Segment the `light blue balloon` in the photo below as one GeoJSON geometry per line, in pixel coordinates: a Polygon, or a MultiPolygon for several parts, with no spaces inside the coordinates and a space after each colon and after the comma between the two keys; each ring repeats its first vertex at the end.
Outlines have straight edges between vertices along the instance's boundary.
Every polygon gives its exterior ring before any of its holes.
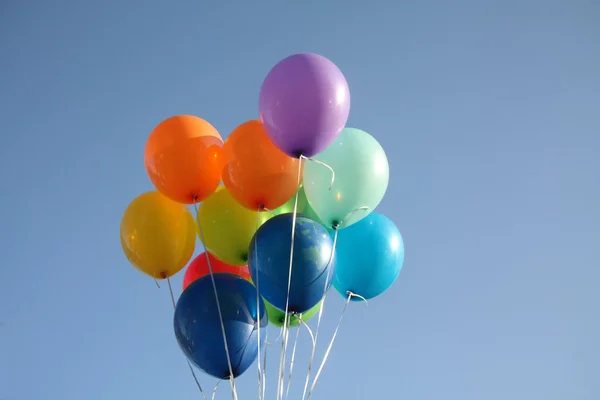
{"type": "MultiPolygon", "coordinates": [[[[398,229],[392,221],[382,214],[373,212],[357,223],[339,232],[336,247],[337,267],[333,283],[334,288],[344,297],[348,296],[348,291],[368,299],[374,298],[387,290],[396,280],[403,266],[404,260],[404,245],[402,237],[398,229]]],[[[354,302],[361,299],[353,297],[354,302]]]]}
{"type": "Polygon", "coordinates": [[[323,223],[329,227],[339,223],[339,229],[344,229],[361,220],[377,207],[383,198],[389,184],[389,169],[388,160],[382,147],[376,139],[365,131],[353,128],[344,128],[334,142],[326,149],[313,158],[331,167],[335,172],[335,181],[330,190],[331,175],[325,167],[315,162],[307,161],[304,168],[303,184],[308,202],[323,223]]]}

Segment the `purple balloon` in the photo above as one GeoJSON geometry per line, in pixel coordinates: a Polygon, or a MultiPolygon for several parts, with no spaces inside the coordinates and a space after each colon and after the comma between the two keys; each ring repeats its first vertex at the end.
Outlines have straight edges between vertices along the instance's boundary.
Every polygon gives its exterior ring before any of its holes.
{"type": "Polygon", "coordinates": [[[260,90],[259,103],[260,119],[271,141],[281,150],[290,156],[298,158],[302,155],[310,158],[326,149],[336,138],[345,126],[350,112],[350,96],[348,84],[343,74],[335,64],[323,56],[311,53],[300,53],[285,58],[272,68],[265,79],[260,90]]]}

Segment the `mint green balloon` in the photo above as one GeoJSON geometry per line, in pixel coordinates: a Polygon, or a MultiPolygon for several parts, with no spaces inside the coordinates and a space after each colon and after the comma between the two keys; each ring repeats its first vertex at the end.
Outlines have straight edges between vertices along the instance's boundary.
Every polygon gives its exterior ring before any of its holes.
{"type": "Polygon", "coordinates": [[[389,167],[387,158],[383,149],[376,139],[366,132],[355,128],[345,128],[331,145],[325,150],[313,158],[332,167],[335,172],[335,181],[330,191],[331,173],[323,166],[309,160],[305,161],[303,184],[307,199],[312,208],[326,226],[333,226],[339,224],[339,229],[347,227],[361,220],[377,207],[383,198],[389,184],[389,167]]]}

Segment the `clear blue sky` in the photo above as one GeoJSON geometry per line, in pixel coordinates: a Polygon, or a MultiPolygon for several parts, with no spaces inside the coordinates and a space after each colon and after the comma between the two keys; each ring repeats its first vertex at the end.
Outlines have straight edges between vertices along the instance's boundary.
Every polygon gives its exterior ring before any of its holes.
{"type": "MultiPolygon", "coordinates": [[[[32,1],[3,0],[0,5],[0,108],[1,154],[0,400],[200,399],[173,335],[169,294],[128,264],[120,249],[118,234],[121,215],[131,198],[152,188],[143,166],[143,144],[154,126],[168,116],[187,112],[210,120],[225,137],[238,123],[257,117],[258,89],[269,68],[286,55],[303,51],[322,53],[340,66],[351,85],[352,105],[349,125],[371,132],[385,147],[391,166],[391,185],[379,210],[395,221],[405,237],[407,259],[399,280],[391,290],[368,305],[352,304],[313,400],[590,400],[600,398],[600,325],[598,317],[600,270],[600,4],[596,0],[414,1],[222,1],[178,0],[32,1]]],[[[344,301],[332,291],[321,338],[330,338],[344,301]]],[[[256,375],[253,369],[238,380],[241,400],[256,399],[256,375]]],[[[299,362],[291,400],[298,400],[306,361],[299,362]]],[[[308,336],[302,332],[298,358],[308,359],[308,336]]],[[[200,376],[208,391],[214,380],[200,376]]],[[[223,384],[220,399],[230,399],[223,384]]]]}

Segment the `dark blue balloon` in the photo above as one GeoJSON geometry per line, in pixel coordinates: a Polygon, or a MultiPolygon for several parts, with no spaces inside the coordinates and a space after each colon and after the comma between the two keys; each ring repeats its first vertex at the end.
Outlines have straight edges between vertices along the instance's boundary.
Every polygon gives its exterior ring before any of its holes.
{"type": "MultiPolygon", "coordinates": [[[[193,282],[182,294],[177,303],[174,316],[174,326],[177,343],[191,362],[206,373],[220,379],[228,379],[230,373],[211,276],[207,275],[193,282]]],[[[214,277],[222,313],[234,377],[239,376],[248,369],[257,358],[258,354],[257,336],[260,322],[260,328],[266,327],[268,323],[263,300],[259,297],[260,319],[257,315],[257,296],[256,289],[250,282],[236,275],[225,273],[216,273],[214,277]]]]}
{"type": "MultiPolygon", "coordinates": [[[[356,223],[341,230],[338,234],[336,250],[338,258],[338,264],[333,284],[334,288],[344,297],[348,297],[347,290],[368,299],[374,298],[388,289],[396,280],[403,266],[404,260],[404,243],[401,235],[394,223],[382,214],[372,212],[368,216],[356,223]]],[[[353,296],[352,301],[359,301],[360,299],[353,296]]]]}
{"type": "MultiPolygon", "coordinates": [[[[329,291],[335,271],[336,260],[335,253],[332,258],[333,242],[327,230],[319,223],[303,215],[297,215],[295,231],[292,277],[289,299],[289,311],[300,313],[308,311],[321,301],[326,283],[329,291]],[[328,280],[328,269],[331,269],[328,280]]],[[[289,274],[293,213],[279,215],[270,219],[261,226],[254,236],[249,247],[249,265],[254,283],[258,283],[261,295],[272,305],[281,310],[285,310],[286,305],[289,274]]]]}

